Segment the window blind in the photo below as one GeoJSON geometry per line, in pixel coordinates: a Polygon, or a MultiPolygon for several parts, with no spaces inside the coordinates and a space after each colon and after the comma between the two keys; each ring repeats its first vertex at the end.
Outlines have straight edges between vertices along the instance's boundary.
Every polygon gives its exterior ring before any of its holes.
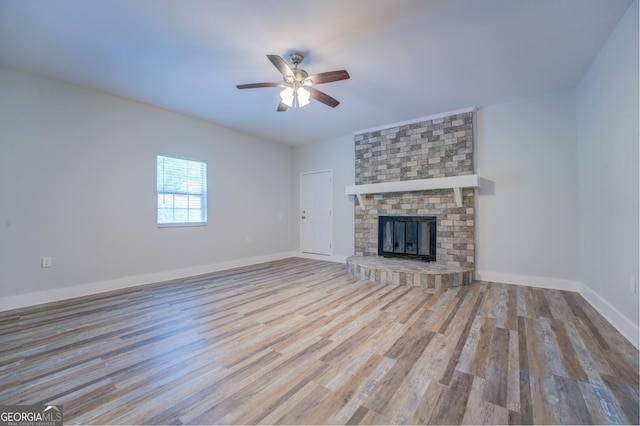
{"type": "Polygon", "coordinates": [[[161,155],[157,155],[157,225],[170,225],[207,224],[207,191],[206,184],[207,166],[205,162],[161,155]]]}

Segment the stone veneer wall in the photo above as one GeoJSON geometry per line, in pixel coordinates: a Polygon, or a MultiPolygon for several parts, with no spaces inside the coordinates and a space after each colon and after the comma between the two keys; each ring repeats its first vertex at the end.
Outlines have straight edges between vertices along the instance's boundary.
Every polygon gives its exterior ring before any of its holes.
{"type": "MultiPolygon", "coordinates": [[[[473,174],[473,112],[459,114],[372,132],[355,135],[355,184],[365,184],[473,174]]],[[[475,228],[474,218],[475,194],[473,188],[463,189],[463,207],[457,207],[452,189],[399,193],[376,194],[368,196],[365,211],[356,202],[355,209],[355,256],[377,256],[378,215],[437,215],[437,254],[436,263],[455,267],[474,268],[475,246],[474,242],[475,228]]]]}

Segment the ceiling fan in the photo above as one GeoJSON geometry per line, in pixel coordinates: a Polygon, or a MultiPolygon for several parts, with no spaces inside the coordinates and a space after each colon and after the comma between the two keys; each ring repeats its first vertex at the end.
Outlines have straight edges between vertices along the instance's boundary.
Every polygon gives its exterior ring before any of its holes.
{"type": "Polygon", "coordinates": [[[293,52],[289,57],[294,66],[292,69],[283,58],[277,55],[267,55],[268,58],[283,76],[285,82],[281,83],[271,82],[236,85],[238,89],[260,88],[267,87],[282,87],[283,89],[280,94],[281,100],[277,108],[277,112],[282,112],[291,107],[297,108],[305,106],[310,102],[310,98],[318,101],[333,108],[339,104],[339,101],[323,92],[311,87],[314,85],[349,79],[350,77],[346,70],[330,71],[309,76],[307,72],[297,66],[304,60],[304,55],[299,52],[293,52]]]}

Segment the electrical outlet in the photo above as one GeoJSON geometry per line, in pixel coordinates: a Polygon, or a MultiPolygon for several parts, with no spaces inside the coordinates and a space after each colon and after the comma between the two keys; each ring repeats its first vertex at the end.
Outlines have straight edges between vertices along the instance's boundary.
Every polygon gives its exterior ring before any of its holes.
{"type": "Polygon", "coordinates": [[[52,267],[52,258],[47,256],[41,258],[41,267],[43,268],[47,268],[52,267]]]}

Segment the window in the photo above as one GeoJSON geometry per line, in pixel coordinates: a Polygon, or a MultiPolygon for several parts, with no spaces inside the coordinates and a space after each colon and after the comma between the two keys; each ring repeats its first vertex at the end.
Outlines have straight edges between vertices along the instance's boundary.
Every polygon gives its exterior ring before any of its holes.
{"type": "Polygon", "coordinates": [[[157,155],[157,224],[161,226],[184,225],[204,225],[207,221],[206,167],[205,162],[184,159],[166,156],[157,155]]]}

